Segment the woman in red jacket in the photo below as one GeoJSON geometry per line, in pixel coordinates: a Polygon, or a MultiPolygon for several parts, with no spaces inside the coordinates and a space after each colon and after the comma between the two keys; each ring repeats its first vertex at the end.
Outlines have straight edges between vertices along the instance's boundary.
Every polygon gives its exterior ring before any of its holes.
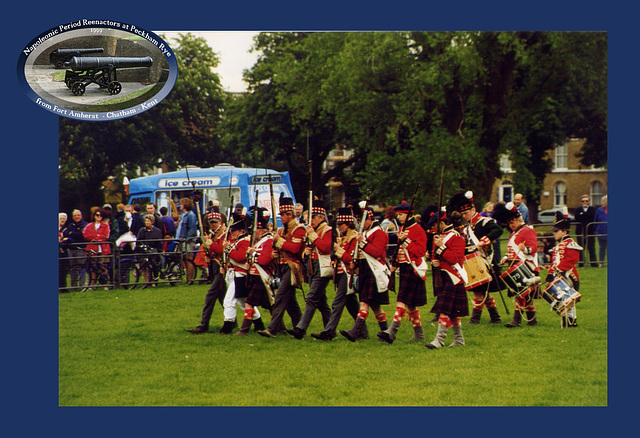
{"type": "Polygon", "coordinates": [[[91,242],[97,242],[87,245],[87,251],[94,251],[102,256],[111,255],[111,249],[108,240],[110,232],[109,225],[103,221],[104,215],[102,209],[97,209],[92,216],[92,223],[90,223],[83,229],[83,235],[86,241],[91,242]]]}

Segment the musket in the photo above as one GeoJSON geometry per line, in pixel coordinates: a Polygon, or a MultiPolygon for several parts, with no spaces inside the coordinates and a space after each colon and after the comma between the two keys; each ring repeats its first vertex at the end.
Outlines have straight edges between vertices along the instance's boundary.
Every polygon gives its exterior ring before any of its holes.
{"type": "MultiPolygon", "coordinates": [[[[312,159],[309,158],[309,142],[308,131],[307,134],[307,157],[309,168],[309,192],[308,215],[308,226],[311,226],[312,221],[313,201],[313,195],[312,176],[313,172],[312,165],[312,159]]],[[[307,277],[310,278],[313,274],[313,257],[310,253],[306,260],[307,268],[307,277]]],[[[308,238],[306,243],[308,248],[314,248],[311,242],[308,238]]]]}
{"type": "MultiPolygon", "coordinates": [[[[275,211],[275,199],[271,174],[268,175],[270,189],[271,205],[271,213],[273,224],[273,231],[274,235],[278,233],[277,221],[275,211]]],[[[280,269],[280,252],[276,250],[277,256],[277,262],[276,269],[280,269]]]]}
{"type": "MultiPolygon", "coordinates": [[[[417,182],[412,199],[410,205],[409,210],[402,224],[401,224],[397,233],[401,233],[404,229],[412,213],[415,203],[415,201],[420,184],[417,182]]],[[[400,247],[404,241],[398,241],[394,255],[392,257],[392,264],[393,266],[397,265],[397,258],[399,251],[400,247]]]]}
{"type": "Polygon", "coordinates": [[[254,211],[251,242],[251,247],[253,248],[255,244],[257,231],[258,213],[258,200],[259,192],[256,184],[255,194],[254,211]]]}
{"type": "Polygon", "coordinates": [[[339,261],[336,256],[334,247],[337,242],[339,231],[337,227],[337,212],[334,212],[332,227],[331,234],[332,232],[331,247],[331,259],[335,265],[333,271],[333,278],[332,280],[334,284],[334,290],[338,291],[337,290],[336,279],[337,265],[339,261]]]}
{"type": "MultiPolygon", "coordinates": [[[[233,219],[232,213],[233,213],[234,202],[234,198],[232,194],[232,180],[233,170],[231,170],[229,181],[229,190],[230,204],[228,212],[227,221],[227,227],[225,233],[224,241],[228,241],[229,234],[233,219]]],[[[228,254],[225,250],[223,253],[223,267],[227,268],[226,267],[228,260],[228,254]]]]}
{"type": "MultiPolygon", "coordinates": [[[[364,205],[361,209],[362,213],[362,218],[358,228],[358,233],[360,234],[363,232],[364,226],[367,216],[367,212],[366,210],[369,199],[369,193],[364,201],[364,205]]],[[[354,251],[353,258],[354,262],[357,263],[359,248],[359,244],[357,244],[354,251]]],[[[353,288],[355,273],[350,276],[349,283],[349,289],[353,288]]]]}
{"type": "MultiPolygon", "coordinates": [[[[445,166],[442,166],[441,177],[439,196],[437,215],[436,230],[436,234],[440,234],[441,211],[443,199],[444,176],[444,172],[445,166]]],[[[442,280],[440,272],[440,267],[433,267],[432,265],[432,270],[434,282],[434,287],[442,287],[442,280]]]]}

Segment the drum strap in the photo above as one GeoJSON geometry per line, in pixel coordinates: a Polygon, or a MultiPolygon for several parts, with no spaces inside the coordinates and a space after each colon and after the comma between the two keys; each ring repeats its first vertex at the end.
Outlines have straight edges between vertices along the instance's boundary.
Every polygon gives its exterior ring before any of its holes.
{"type": "MultiPolygon", "coordinates": [[[[476,236],[472,229],[471,225],[470,225],[465,228],[465,233],[470,241],[474,244],[476,248],[480,249],[481,248],[479,239],[476,236]]],[[[485,251],[480,251],[480,253],[485,261],[486,261],[489,266],[492,262],[493,258],[493,252],[491,252],[487,255],[485,255],[485,251]]]]}
{"type": "MultiPolygon", "coordinates": [[[[468,282],[468,277],[466,272],[462,266],[458,263],[456,263],[452,265],[456,270],[465,284],[468,282]]],[[[446,245],[447,241],[457,233],[455,233],[451,232],[445,236],[443,240],[443,244],[446,245]]],[[[452,274],[448,272],[447,272],[452,278],[452,280],[454,284],[458,284],[459,280],[454,278],[452,274]]]]}

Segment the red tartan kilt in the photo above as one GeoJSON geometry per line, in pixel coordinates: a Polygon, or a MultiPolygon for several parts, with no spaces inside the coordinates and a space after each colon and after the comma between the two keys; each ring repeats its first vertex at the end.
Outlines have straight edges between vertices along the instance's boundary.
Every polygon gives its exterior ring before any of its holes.
{"type": "Polygon", "coordinates": [[[397,301],[413,307],[423,306],[427,303],[426,288],[425,281],[419,278],[410,264],[404,263],[399,263],[399,289],[397,301]]]}
{"type": "Polygon", "coordinates": [[[253,275],[249,274],[247,282],[247,287],[249,290],[249,294],[246,300],[246,303],[254,307],[258,306],[262,307],[266,309],[270,309],[271,307],[265,287],[259,275],[253,275]]]}
{"type": "Polygon", "coordinates": [[[437,292],[436,302],[431,310],[431,313],[448,315],[451,318],[463,317],[469,315],[469,311],[467,293],[463,283],[456,285],[454,285],[449,275],[443,269],[441,272],[443,286],[437,292]]]}

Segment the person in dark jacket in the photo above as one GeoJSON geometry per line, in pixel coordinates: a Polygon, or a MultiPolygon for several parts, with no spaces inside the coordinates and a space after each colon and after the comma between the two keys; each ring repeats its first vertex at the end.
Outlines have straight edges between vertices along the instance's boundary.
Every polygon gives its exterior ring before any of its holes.
{"type": "MultiPolygon", "coordinates": [[[[590,197],[586,194],[581,197],[581,207],[576,208],[574,212],[575,219],[577,222],[575,231],[577,238],[577,244],[582,247],[587,249],[589,256],[589,260],[592,267],[597,267],[597,262],[595,248],[594,226],[587,226],[595,220],[596,208],[590,204],[590,197]]],[[[581,250],[578,267],[584,267],[584,255],[581,250]]]]}
{"type": "Polygon", "coordinates": [[[89,223],[84,219],[81,211],[77,209],[72,211],[72,220],[63,232],[63,241],[66,242],[69,256],[69,268],[71,275],[71,282],[70,286],[74,287],[78,286],[78,280],[79,268],[84,264],[86,256],[84,251],[85,245],[81,244],[86,241],[83,234],[84,229],[89,223]]]}

